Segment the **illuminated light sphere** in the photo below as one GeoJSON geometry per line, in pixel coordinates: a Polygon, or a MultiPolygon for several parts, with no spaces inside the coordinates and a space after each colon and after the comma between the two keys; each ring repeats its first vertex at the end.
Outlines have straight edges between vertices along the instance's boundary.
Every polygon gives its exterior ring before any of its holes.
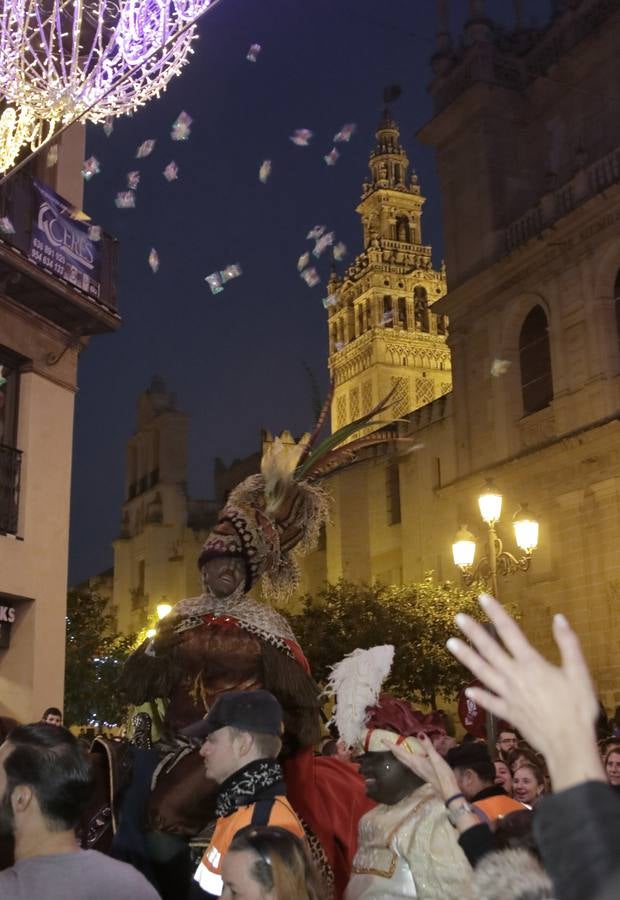
{"type": "Polygon", "coordinates": [[[469,531],[465,525],[462,525],[456,535],[452,547],[454,564],[460,568],[468,568],[473,565],[476,549],[476,543],[474,535],[469,531]]]}
{"type": "Polygon", "coordinates": [[[41,0],[5,0],[0,6],[0,92],[11,102],[27,106],[42,120],[66,123],[81,117],[97,122],[132,112],[161,93],[187,62],[197,31],[193,22],[212,4],[212,0],[41,0]]]}
{"type": "Polygon", "coordinates": [[[527,554],[531,554],[538,546],[539,530],[539,523],[531,513],[526,504],[523,504],[513,518],[513,525],[515,533],[515,539],[518,546],[527,554]]]}
{"type": "Polygon", "coordinates": [[[14,108],[9,106],[3,110],[0,116],[0,173],[6,172],[14,163],[23,147],[27,146],[34,151],[45,141],[54,128],[54,123],[47,123],[38,118],[31,108],[22,106],[14,108]]]}

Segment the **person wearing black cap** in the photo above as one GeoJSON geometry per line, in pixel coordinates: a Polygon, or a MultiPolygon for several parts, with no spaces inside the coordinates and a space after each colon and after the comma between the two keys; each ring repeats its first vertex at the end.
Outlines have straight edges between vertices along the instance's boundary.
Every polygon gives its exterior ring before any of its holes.
{"type": "Polygon", "coordinates": [[[445,759],[454,771],[459,789],[465,798],[481,815],[481,820],[491,824],[508,814],[525,808],[522,804],[508,796],[503,787],[495,783],[495,767],[485,746],[478,743],[468,743],[449,749],[445,759]]]}
{"type": "Polygon", "coordinates": [[[249,825],[255,826],[274,825],[289,830],[303,839],[305,835],[303,828],[287,799],[282,770],[277,760],[281,747],[281,735],[283,730],[282,709],[279,702],[270,692],[260,689],[251,691],[233,691],[220,695],[206,718],[185,729],[186,736],[204,739],[200,752],[204,762],[206,776],[218,784],[216,807],[217,820],[211,841],[195,874],[195,879],[208,896],[220,897],[223,889],[220,865],[237,831],[249,825]]]}

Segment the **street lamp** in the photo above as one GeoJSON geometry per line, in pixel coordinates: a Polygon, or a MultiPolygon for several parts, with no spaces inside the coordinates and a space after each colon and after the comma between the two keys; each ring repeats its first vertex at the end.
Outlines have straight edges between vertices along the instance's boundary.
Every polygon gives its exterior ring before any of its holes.
{"type": "MultiPolygon", "coordinates": [[[[529,568],[532,554],[538,545],[539,525],[528,509],[526,504],[522,505],[512,517],[516,543],[523,555],[518,557],[505,550],[495,528],[501,516],[503,498],[492,482],[488,479],[484,492],[478,497],[478,504],[482,520],[487,527],[487,553],[474,564],[476,549],[476,538],[463,524],[455,536],[452,547],[454,564],[460,569],[463,581],[468,585],[480,580],[487,584],[493,596],[498,600],[498,573],[505,576],[519,572],[526,572],[529,568]]],[[[487,713],[486,725],[487,729],[487,740],[490,750],[495,742],[496,724],[492,714],[487,713]]],[[[490,624],[486,626],[490,633],[495,637],[495,628],[490,624]]]]}
{"type": "Polygon", "coordinates": [[[167,616],[172,610],[172,605],[166,601],[162,601],[157,605],[156,610],[159,621],[167,616]]]}

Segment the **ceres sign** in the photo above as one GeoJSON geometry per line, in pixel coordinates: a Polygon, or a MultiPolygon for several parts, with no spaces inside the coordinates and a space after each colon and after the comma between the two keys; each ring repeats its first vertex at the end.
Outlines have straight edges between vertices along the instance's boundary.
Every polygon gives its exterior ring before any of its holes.
{"type": "Polygon", "coordinates": [[[16,614],[15,607],[7,605],[0,605],[0,649],[6,649],[10,646],[11,628],[12,623],[14,623],[16,614]]]}

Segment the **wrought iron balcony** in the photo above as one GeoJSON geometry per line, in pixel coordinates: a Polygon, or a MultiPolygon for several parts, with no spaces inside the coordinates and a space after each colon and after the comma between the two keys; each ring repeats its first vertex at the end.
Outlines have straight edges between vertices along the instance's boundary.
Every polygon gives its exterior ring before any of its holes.
{"type": "Polygon", "coordinates": [[[87,335],[115,330],[120,324],[117,306],[116,289],[118,242],[107,233],[93,234],[85,222],[80,221],[73,206],[46,186],[26,173],[18,173],[0,188],[0,292],[76,335],[87,335]]]}
{"type": "Polygon", "coordinates": [[[0,444],[0,534],[17,534],[18,524],[21,461],[22,454],[19,450],[0,444]]]}

